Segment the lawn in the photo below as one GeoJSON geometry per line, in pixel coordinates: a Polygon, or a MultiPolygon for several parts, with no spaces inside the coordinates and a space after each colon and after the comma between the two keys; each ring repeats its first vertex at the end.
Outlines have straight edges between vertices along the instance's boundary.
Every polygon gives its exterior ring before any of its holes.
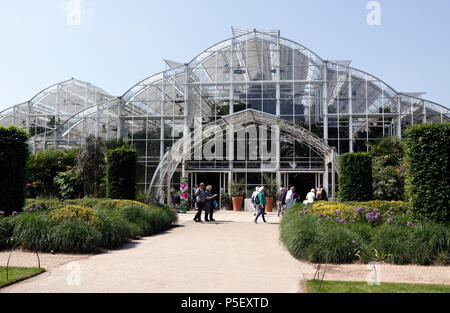
{"type": "MultiPolygon", "coordinates": [[[[366,282],[355,282],[333,281],[324,281],[320,290],[320,293],[450,293],[450,285],[439,285],[417,284],[393,283],[382,283],[378,287],[377,285],[371,286],[366,282]]],[[[307,293],[316,293],[320,285],[320,280],[307,280],[307,293]]]]}
{"type": "Polygon", "coordinates": [[[23,280],[37,275],[45,271],[44,269],[32,268],[24,268],[10,267],[9,270],[9,278],[10,279],[6,280],[6,267],[1,267],[0,265],[0,288],[4,287],[23,280]]]}

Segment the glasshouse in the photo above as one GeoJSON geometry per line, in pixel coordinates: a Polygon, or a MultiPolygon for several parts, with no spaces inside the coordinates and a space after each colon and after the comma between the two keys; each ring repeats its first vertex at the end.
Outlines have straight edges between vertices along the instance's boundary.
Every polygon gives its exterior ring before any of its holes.
{"type": "Polygon", "coordinates": [[[139,82],[121,96],[113,96],[92,84],[73,79],[56,84],[39,93],[30,100],[0,112],[0,126],[14,125],[28,130],[31,135],[30,144],[33,151],[52,149],[67,150],[83,146],[87,137],[92,136],[106,140],[126,138],[135,146],[138,154],[137,179],[138,189],[147,191],[154,201],[171,202],[174,196],[167,190],[179,190],[180,181],[186,180],[190,186],[203,182],[213,185],[218,192],[228,191],[238,184],[249,193],[262,184],[305,186],[306,190],[321,184],[329,191],[330,198],[335,198],[337,189],[337,155],[349,152],[368,151],[370,143],[385,137],[403,138],[407,126],[423,123],[436,123],[450,120],[450,108],[424,99],[422,92],[399,92],[380,79],[361,70],[351,67],[351,61],[343,60],[335,61],[325,60],[307,48],[291,40],[283,38],[278,30],[267,31],[232,28],[232,37],[207,48],[187,63],[164,60],[166,69],[139,82]]]}

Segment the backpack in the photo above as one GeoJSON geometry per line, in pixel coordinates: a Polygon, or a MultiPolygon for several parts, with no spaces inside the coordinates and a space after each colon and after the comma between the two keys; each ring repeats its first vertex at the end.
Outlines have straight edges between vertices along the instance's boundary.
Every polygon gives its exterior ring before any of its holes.
{"type": "Polygon", "coordinates": [[[322,193],[323,189],[318,189],[317,192],[316,196],[317,200],[322,200],[323,193],[322,195],[322,193]]]}
{"type": "Polygon", "coordinates": [[[260,205],[259,193],[255,198],[255,204],[260,205]]]}

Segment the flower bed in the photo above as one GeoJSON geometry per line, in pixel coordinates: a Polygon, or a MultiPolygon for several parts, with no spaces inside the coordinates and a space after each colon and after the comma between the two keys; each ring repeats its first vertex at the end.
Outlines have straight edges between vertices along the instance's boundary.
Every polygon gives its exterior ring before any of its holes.
{"type": "Polygon", "coordinates": [[[336,264],[358,262],[368,263],[372,261],[385,262],[397,264],[418,264],[423,265],[438,264],[445,265],[450,263],[450,228],[445,224],[439,224],[429,221],[416,221],[411,213],[404,204],[388,202],[348,203],[319,203],[305,208],[302,204],[291,207],[283,218],[281,224],[281,239],[294,256],[314,263],[327,261],[336,264]]]}
{"type": "Polygon", "coordinates": [[[28,249],[50,252],[93,252],[106,248],[117,248],[129,240],[158,233],[168,229],[177,221],[177,212],[170,207],[155,205],[147,205],[139,202],[126,200],[95,199],[85,198],[85,199],[73,200],[62,202],[54,199],[46,200],[27,200],[23,213],[12,216],[6,217],[0,213],[0,250],[13,247],[15,245],[28,249]]]}

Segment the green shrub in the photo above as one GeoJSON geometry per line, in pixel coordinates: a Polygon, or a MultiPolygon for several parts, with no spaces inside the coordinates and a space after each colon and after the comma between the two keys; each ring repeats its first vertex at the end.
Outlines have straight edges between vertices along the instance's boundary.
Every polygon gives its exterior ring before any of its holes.
{"type": "Polygon", "coordinates": [[[425,219],[429,218],[439,222],[450,222],[450,145],[450,122],[438,124],[425,124],[412,127],[407,131],[406,152],[408,163],[408,169],[407,186],[413,211],[417,218],[425,219]]]}
{"type": "Polygon", "coordinates": [[[152,223],[154,217],[149,209],[132,205],[134,206],[127,206],[120,209],[118,211],[124,218],[140,227],[142,230],[144,236],[148,236],[153,234],[154,232],[153,228],[152,223]]]}
{"type": "Polygon", "coordinates": [[[27,199],[25,205],[24,210],[28,212],[29,211],[51,211],[56,209],[60,209],[66,205],[58,199],[56,198],[49,198],[45,199],[41,198],[38,198],[34,199],[27,199]]]}
{"type": "Polygon", "coordinates": [[[22,243],[22,248],[43,251],[51,251],[52,224],[46,212],[35,212],[33,213],[24,213],[20,214],[15,218],[14,225],[13,235],[18,242],[22,243]]]}
{"type": "Polygon", "coordinates": [[[108,198],[121,199],[129,199],[134,200],[136,195],[136,170],[137,156],[135,150],[132,148],[124,146],[116,149],[107,151],[106,156],[107,160],[106,171],[106,177],[107,183],[106,190],[108,198]]]}
{"type": "Polygon", "coordinates": [[[101,243],[102,247],[111,249],[116,248],[127,242],[129,238],[134,238],[141,232],[136,233],[132,224],[116,211],[101,209],[96,212],[96,216],[101,220],[101,224],[100,231],[102,235],[101,243]]]}
{"type": "Polygon", "coordinates": [[[312,262],[325,262],[328,254],[328,262],[338,264],[359,261],[366,263],[372,261],[385,262],[397,264],[417,264],[421,265],[440,264],[447,265],[450,248],[450,229],[447,224],[441,224],[430,221],[414,221],[411,213],[406,213],[401,210],[392,210],[383,213],[384,218],[380,219],[380,223],[370,223],[366,221],[355,222],[349,221],[342,222],[340,216],[337,221],[334,216],[319,216],[311,208],[305,216],[303,205],[297,205],[290,208],[281,221],[281,233],[280,237],[290,252],[296,257],[312,262]],[[413,223],[408,225],[408,221],[413,223]]]}
{"type": "Polygon", "coordinates": [[[96,211],[94,209],[75,205],[69,205],[67,206],[50,212],[49,216],[52,221],[59,222],[66,220],[76,220],[84,222],[95,225],[101,224],[101,222],[95,215],[96,211]]]}
{"type": "Polygon", "coordinates": [[[60,172],[64,172],[69,170],[75,166],[75,157],[78,150],[71,150],[62,152],[51,148],[50,150],[37,152],[29,157],[27,164],[27,186],[28,196],[33,198],[38,196],[47,197],[58,196],[58,189],[54,183],[54,179],[60,172]]]}
{"type": "Polygon", "coordinates": [[[54,184],[56,188],[61,199],[71,199],[80,198],[83,193],[83,186],[80,180],[79,173],[73,169],[66,172],[60,172],[54,179],[54,184]]]}
{"type": "Polygon", "coordinates": [[[339,173],[338,177],[339,183],[339,190],[338,195],[340,201],[366,201],[371,200],[373,191],[372,188],[372,161],[370,156],[365,153],[349,153],[339,156],[339,173]]]}
{"type": "Polygon", "coordinates": [[[15,127],[7,127],[9,128],[0,127],[0,188],[1,192],[0,201],[0,211],[4,211],[6,215],[8,215],[15,211],[20,212],[25,204],[26,173],[25,169],[29,155],[28,136],[26,132],[15,127]]]}
{"type": "Polygon", "coordinates": [[[92,224],[76,220],[69,220],[67,219],[56,225],[52,229],[52,233],[50,241],[52,250],[55,252],[94,252],[98,250],[101,244],[101,234],[92,224]]]}
{"type": "Polygon", "coordinates": [[[10,217],[4,217],[0,216],[0,250],[2,250],[8,247],[9,247],[8,240],[8,239],[12,237],[13,233],[13,225],[12,221],[10,217]]]}

